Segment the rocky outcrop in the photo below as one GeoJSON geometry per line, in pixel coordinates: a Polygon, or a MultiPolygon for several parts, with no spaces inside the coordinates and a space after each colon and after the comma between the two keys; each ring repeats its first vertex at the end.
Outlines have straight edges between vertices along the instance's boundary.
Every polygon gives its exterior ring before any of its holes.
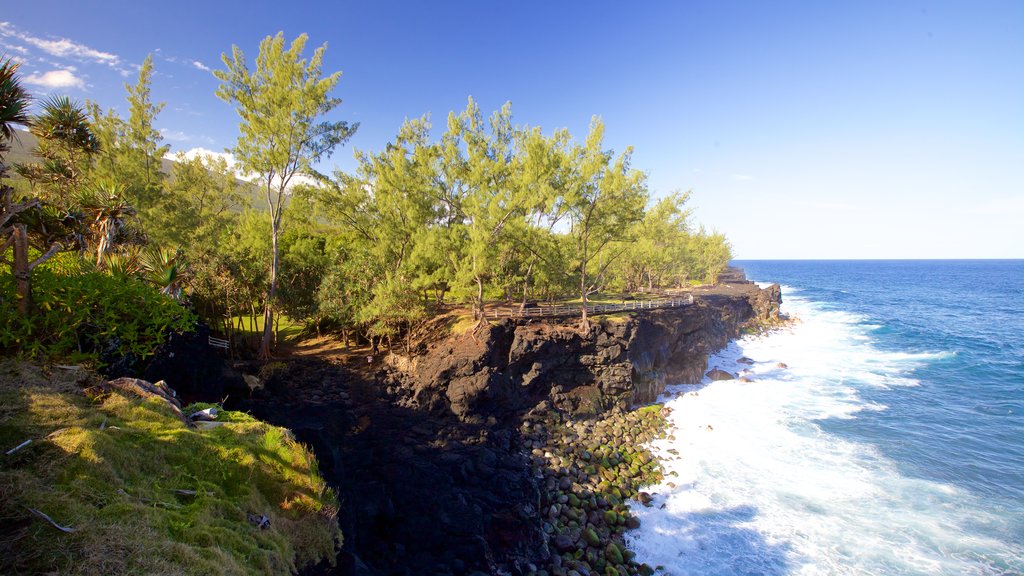
{"type": "Polygon", "coordinates": [[[338,517],[345,539],[337,570],[308,571],[303,574],[468,574],[474,572],[524,574],[528,563],[546,555],[546,539],[540,520],[540,491],[530,467],[528,451],[515,427],[469,425],[448,415],[437,417],[426,411],[402,407],[404,393],[386,371],[368,374],[315,358],[284,362],[266,373],[265,387],[233,406],[292,429],[299,440],[313,447],[323,474],[338,492],[343,504],[338,517]]]}
{"type": "Polygon", "coordinates": [[[505,422],[547,398],[559,407],[575,413],[598,413],[614,406],[624,407],[653,401],[669,383],[699,382],[707,365],[707,356],[722,348],[747,325],[777,319],[781,294],[776,284],[763,290],[750,283],[738,283],[726,291],[699,296],[691,306],[643,311],[627,316],[610,316],[592,325],[585,333],[576,326],[576,320],[520,322],[506,320],[439,343],[414,361],[401,361],[403,383],[411,392],[410,407],[437,413],[449,412],[466,423],[505,422]]]}
{"type": "MultiPolygon", "coordinates": [[[[626,418],[613,408],[652,401],[670,382],[698,382],[707,366],[707,355],[720,349],[745,326],[771,315],[772,297],[750,283],[736,281],[726,289],[701,294],[692,306],[605,317],[582,332],[573,318],[564,321],[498,322],[437,342],[417,355],[391,359],[386,367],[361,363],[348,367],[317,359],[295,359],[267,364],[259,372],[263,387],[252,391],[252,399],[236,400],[237,407],[295,431],[297,437],[314,448],[321,470],[342,497],[341,521],[345,547],[337,567],[307,574],[526,574],[549,562],[587,562],[589,566],[629,564],[608,551],[616,535],[629,524],[618,504],[605,498],[574,508],[571,498],[582,498],[575,487],[597,479],[570,454],[550,455],[538,427],[549,416],[554,423],[547,430],[562,430],[565,421],[558,407],[582,416],[604,412],[626,418]],[[585,513],[590,523],[608,531],[553,533],[551,527],[585,513]],[[552,456],[567,457],[566,464],[539,474],[535,465],[547,466],[552,456]],[[606,551],[604,558],[576,557],[579,552],[606,551]],[[602,524],[589,516],[616,514],[602,524]]],[[[609,458],[607,470],[624,466],[632,479],[631,463],[609,458]]]]}

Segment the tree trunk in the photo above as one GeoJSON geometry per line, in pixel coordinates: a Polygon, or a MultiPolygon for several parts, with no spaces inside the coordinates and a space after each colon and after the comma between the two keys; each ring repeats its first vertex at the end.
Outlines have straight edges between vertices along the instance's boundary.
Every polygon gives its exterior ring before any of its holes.
{"type": "Polygon", "coordinates": [[[529,265],[524,278],[522,294],[522,299],[520,307],[520,312],[525,311],[528,298],[529,286],[529,281],[530,275],[534,266],[533,261],[529,265]]]}
{"type": "Polygon", "coordinates": [[[258,356],[262,359],[269,359],[271,356],[271,344],[273,336],[273,303],[276,295],[277,285],[277,275],[279,267],[279,260],[278,237],[279,226],[277,220],[272,218],[272,262],[269,287],[264,309],[264,328],[258,356]]]}
{"type": "Polygon", "coordinates": [[[477,276],[476,278],[478,290],[476,299],[477,303],[478,319],[481,324],[486,322],[486,319],[484,311],[483,294],[483,281],[481,277],[477,276]]]}
{"type": "Polygon", "coordinates": [[[588,297],[586,282],[587,252],[585,243],[582,252],[580,276],[581,310],[581,318],[580,327],[582,331],[588,332],[590,328],[587,311],[587,295],[588,297]]]}
{"type": "Polygon", "coordinates": [[[16,291],[18,299],[18,313],[27,317],[30,313],[32,304],[28,249],[27,230],[24,224],[13,225],[14,247],[13,273],[16,281],[16,291]]]}

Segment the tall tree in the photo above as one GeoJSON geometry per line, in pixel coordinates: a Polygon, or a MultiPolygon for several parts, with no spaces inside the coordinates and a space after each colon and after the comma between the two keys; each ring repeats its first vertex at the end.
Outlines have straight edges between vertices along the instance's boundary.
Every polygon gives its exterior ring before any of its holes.
{"type": "Polygon", "coordinates": [[[323,121],[323,117],[339,105],[341,100],[330,95],[340,79],[341,71],[325,76],[322,69],[326,43],[315,50],[308,61],[301,57],[308,37],[303,33],[286,48],[283,32],[261,42],[255,70],[250,71],[245,54],[235,45],[231,55],[221,55],[226,69],[214,71],[221,83],[216,93],[218,97],[235,106],[240,118],[240,136],[232,150],[243,170],[259,176],[269,208],[272,254],[269,282],[264,308],[264,330],[260,348],[261,357],[269,357],[273,331],[273,309],[277,288],[277,276],[280,263],[278,243],[287,190],[295,175],[312,171],[311,165],[330,155],[336,147],[349,139],[359,125],[342,121],[323,121]]]}
{"type": "Polygon", "coordinates": [[[124,84],[130,113],[126,122],[111,109],[104,113],[96,103],[89,103],[88,107],[91,118],[91,129],[97,138],[101,151],[96,160],[93,170],[96,177],[118,182],[125,186],[128,200],[145,214],[147,223],[155,216],[166,176],[161,170],[163,158],[171,147],[161,144],[163,137],[154,127],[155,118],[163,110],[165,102],[154,103],[151,94],[152,77],[154,68],[152,55],[148,55],[141,67],[137,81],[134,85],[124,84]]]}
{"type": "Polygon", "coordinates": [[[578,275],[578,287],[582,305],[581,328],[589,329],[587,310],[588,296],[598,290],[603,281],[606,270],[626,249],[615,244],[631,241],[635,223],[641,220],[647,200],[646,178],[643,173],[630,167],[632,148],[628,148],[613,161],[613,152],[601,150],[605,128],[601,119],[594,117],[584,146],[573,151],[574,172],[566,199],[566,207],[571,223],[570,231],[578,275]]]}
{"type": "Polygon", "coordinates": [[[153,127],[155,118],[165,107],[165,102],[153,103],[151,96],[151,89],[153,69],[153,56],[148,54],[140,70],[138,80],[134,86],[125,84],[129,106],[129,117],[126,125],[125,142],[132,165],[136,167],[138,173],[134,179],[142,189],[139,199],[147,202],[146,209],[154,191],[158,190],[164,178],[161,168],[162,159],[170,147],[166,145],[159,145],[164,137],[153,127]]]}
{"type": "Polygon", "coordinates": [[[479,321],[484,322],[484,289],[501,267],[500,253],[505,237],[504,233],[510,221],[525,214],[526,204],[519,178],[521,158],[515,151],[517,132],[511,121],[511,104],[507,103],[491,116],[488,131],[477,104],[470,98],[466,109],[459,117],[457,125],[466,144],[465,180],[469,187],[462,203],[466,233],[465,251],[458,275],[474,289],[474,312],[479,321]]]}

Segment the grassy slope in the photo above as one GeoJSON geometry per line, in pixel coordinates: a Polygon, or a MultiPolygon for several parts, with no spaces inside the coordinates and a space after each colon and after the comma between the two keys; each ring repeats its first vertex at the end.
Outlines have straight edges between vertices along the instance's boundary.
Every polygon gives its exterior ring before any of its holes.
{"type": "Polygon", "coordinates": [[[339,504],[318,474],[314,456],[285,431],[238,413],[225,414],[226,425],[203,432],[187,428],[162,400],[115,392],[90,400],[81,390],[82,370],[43,369],[23,362],[0,361],[0,573],[128,574],[286,574],[311,561],[332,555],[341,535],[333,518],[339,504]],[[75,533],[64,533],[32,514],[28,507],[44,512],[60,525],[74,527],[75,533]],[[250,513],[270,517],[270,528],[261,531],[246,519],[250,513]],[[28,439],[34,442],[10,455],[3,453],[28,439]],[[178,494],[174,490],[195,490],[196,496],[178,494]]]}

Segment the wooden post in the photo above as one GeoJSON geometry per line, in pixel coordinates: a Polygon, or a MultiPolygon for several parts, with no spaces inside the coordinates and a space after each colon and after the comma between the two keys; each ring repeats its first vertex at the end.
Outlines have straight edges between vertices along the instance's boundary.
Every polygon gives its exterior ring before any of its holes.
{"type": "Polygon", "coordinates": [[[17,224],[13,226],[14,244],[14,274],[16,282],[16,291],[18,298],[18,312],[23,316],[28,316],[30,312],[32,303],[30,276],[28,257],[28,249],[27,230],[25,224],[17,224]]]}

